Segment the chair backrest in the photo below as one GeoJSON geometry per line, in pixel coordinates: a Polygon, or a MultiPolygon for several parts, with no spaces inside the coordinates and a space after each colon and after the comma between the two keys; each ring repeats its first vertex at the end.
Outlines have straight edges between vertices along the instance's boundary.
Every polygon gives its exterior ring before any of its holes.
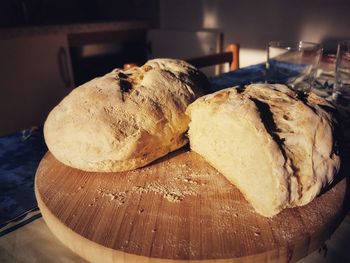
{"type": "MultiPolygon", "coordinates": [[[[188,62],[198,68],[202,68],[210,66],[222,64],[227,63],[229,64],[229,70],[231,71],[235,70],[239,68],[239,45],[237,44],[229,44],[227,47],[225,52],[222,52],[214,54],[203,56],[187,59],[185,60],[188,62]]],[[[219,73],[223,73],[223,67],[220,67],[220,69],[219,73]]]]}
{"type": "MultiPolygon", "coordinates": [[[[215,54],[223,51],[223,35],[220,31],[206,30],[199,30],[185,31],[179,30],[157,29],[147,30],[148,55],[148,59],[155,58],[173,58],[186,60],[187,58],[200,57],[215,54]]],[[[203,69],[203,72],[208,75],[213,75],[218,74],[217,66],[203,69]]]]}

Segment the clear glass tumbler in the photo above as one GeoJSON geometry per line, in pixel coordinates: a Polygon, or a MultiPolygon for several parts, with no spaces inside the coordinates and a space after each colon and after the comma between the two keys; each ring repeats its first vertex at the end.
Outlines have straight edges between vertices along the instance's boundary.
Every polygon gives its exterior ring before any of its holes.
{"type": "Polygon", "coordinates": [[[345,106],[350,106],[350,41],[343,41],[338,43],[337,51],[336,64],[335,81],[333,93],[333,98],[336,103],[345,106]]]}
{"type": "Polygon", "coordinates": [[[305,92],[309,92],[315,79],[317,69],[322,55],[323,49],[321,45],[314,43],[301,41],[297,42],[290,42],[274,41],[268,43],[266,69],[266,81],[269,83],[280,83],[288,85],[291,88],[296,91],[305,92]]]}

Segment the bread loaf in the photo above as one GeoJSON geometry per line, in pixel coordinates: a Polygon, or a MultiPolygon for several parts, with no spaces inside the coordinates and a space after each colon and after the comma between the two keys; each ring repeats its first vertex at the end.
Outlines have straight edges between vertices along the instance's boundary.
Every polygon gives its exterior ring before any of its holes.
{"type": "Polygon", "coordinates": [[[205,88],[208,83],[204,75],[184,61],[168,59],[155,59],[148,62],[144,65],[126,70],[116,69],[102,77],[94,79],[75,89],[56,106],[49,114],[44,126],[44,133],[46,144],[53,155],[61,162],[72,167],[87,171],[122,171],[134,169],[143,166],[160,157],[182,146],[187,143],[187,139],[184,135],[188,128],[189,119],[185,114],[185,110],[190,103],[201,94],[200,88],[205,88]]]}
{"type": "Polygon", "coordinates": [[[199,98],[189,106],[186,113],[190,116],[189,135],[191,149],[201,155],[214,167],[238,187],[257,212],[266,217],[272,217],[285,208],[299,206],[307,204],[320,193],[321,189],[331,182],[339,169],[340,161],[334,147],[333,132],[335,121],[326,109],[332,106],[312,93],[303,100],[297,99],[297,94],[283,85],[253,84],[243,89],[230,88],[199,98]]]}

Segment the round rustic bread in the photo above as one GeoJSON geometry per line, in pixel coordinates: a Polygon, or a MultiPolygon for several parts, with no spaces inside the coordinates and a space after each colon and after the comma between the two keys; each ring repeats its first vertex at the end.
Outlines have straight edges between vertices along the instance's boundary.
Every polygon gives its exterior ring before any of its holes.
{"type": "Polygon", "coordinates": [[[333,107],[323,99],[312,93],[301,100],[296,93],[283,85],[253,84],[243,89],[230,88],[200,98],[188,107],[187,112],[191,119],[189,126],[189,136],[191,149],[203,156],[208,162],[237,186],[258,213],[270,217],[278,213],[284,208],[305,205],[314,199],[326,185],[330,183],[339,169],[340,161],[334,145],[333,133],[335,122],[329,110],[333,107]]]}
{"type": "Polygon", "coordinates": [[[126,70],[116,69],[102,77],[96,78],[76,88],[53,109],[48,116],[44,126],[44,133],[46,144],[53,155],[61,162],[72,167],[87,171],[97,171],[102,172],[131,170],[145,165],[186,144],[188,140],[184,135],[188,128],[189,118],[184,114],[188,105],[201,95],[200,88],[207,88],[208,82],[204,75],[192,66],[183,61],[168,59],[153,59],[142,66],[126,70]]]}

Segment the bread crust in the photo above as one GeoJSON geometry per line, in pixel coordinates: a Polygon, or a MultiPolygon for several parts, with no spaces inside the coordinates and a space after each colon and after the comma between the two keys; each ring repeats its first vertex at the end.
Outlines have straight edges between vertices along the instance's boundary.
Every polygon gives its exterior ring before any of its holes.
{"type": "Polygon", "coordinates": [[[102,77],[96,78],[76,88],[53,109],[48,116],[44,126],[44,134],[46,143],[49,149],[58,160],[69,166],[87,171],[109,172],[131,170],[145,165],[184,145],[188,142],[184,134],[187,130],[189,119],[184,113],[188,105],[199,96],[201,86],[208,85],[206,78],[195,68],[183,61],[168,59],[156,59],[147,62],[145,65],[127,70],[116,69],[102,77]]]}

